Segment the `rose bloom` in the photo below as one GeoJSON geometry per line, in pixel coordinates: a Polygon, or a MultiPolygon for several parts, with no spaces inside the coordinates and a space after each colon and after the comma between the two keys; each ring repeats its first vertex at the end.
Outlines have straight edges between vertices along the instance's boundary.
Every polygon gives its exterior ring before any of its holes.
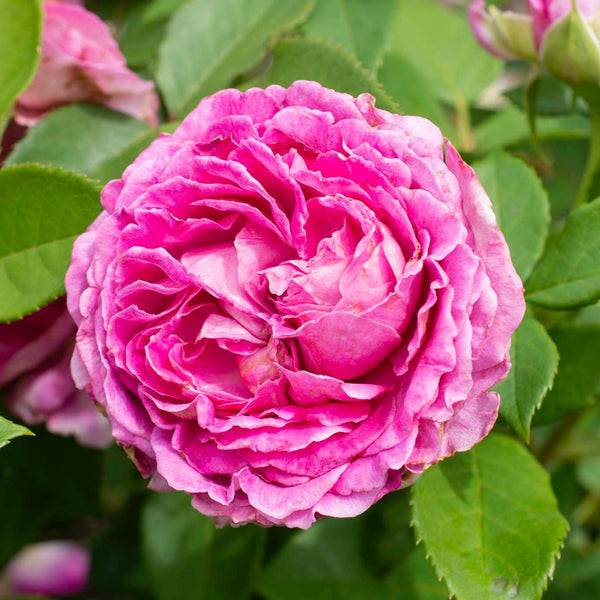
{"type": "Polygon", "coordinates": [[[487,391],[509,372],[509,340],[524,313],[523,291],[487,197],[472,171],[430,121],[377,110],[370,94],[355,98],[300,80],[288,88],[225,90],[204,99],[172,135],[161,135],[127,168],[121,180],[110,182],[102,192],[103,213],[76,242],[66,282],[69,308],[79,327],[72,367],[75,380],[107,410],[115,436],[156,490],[186,490],[198,511],[216,518],[216,524],[254,522],[307,528],[319,516],[356,516],[387,493],[413,481],[427,467],[457,451],[470,448],[488,433],[498,415],[499,395],[487,391]]]}
{"type": "Polygon", "coordinates": [[[78,102],[94,102],[152,124],[157,124],[158,97],[154,90],[154,82],[144,80],[127,68],[125,60],[107,26],[99,17],[73,2],[60,2],[56,0],[44,0],[44,21],[40,64],[33,80],[25,92],[18,98],[14,111],[14,118],[21,125],[31,126],[45,116],[51,109],[66,104],[78,102]]]}
{"type": "MultiPolygon", "coordinates": [[[[533,61],[541,57],[544,41],[550,29],[570,14],[573,9],[573,0],[515,0],[505,3],[506,10],[500,10],[494,5],[486,6],[486,0],[474,0],[469,7],[469,20],[475,36],[481,45],[494,55],[505,60],[520,58],[533,61]]],[[[600,8],[600,0],[576,0],[577,9],[587,24],[591,37],[598,40],[600,29],[596,23],[600,8]]]]}
{"type": "Polygon", "coordinates": [[[7,386],[4,396],[4,403],[12,414],[30,426],[44,423],[50,432],[66,436],[74,436],[80,444],[95,448],[105,448],[113,442],[108,421],[98,410],[86,393],[76,388],[70,372],[69,364],[75,337],[75,325],[66,308],[65,299],[61,298],[18,321],[0,324],[0,386],[7,386]]]}
{"type": "Polygon", "coordinates": [[[51,597],[60,597],[78,595],[87,588],[91,559],[90,551],[74,542],[60,541],[50,541],[25,546],[7,565],[0,579],[0,597],[22,597],[36,595],[51,597]]]}

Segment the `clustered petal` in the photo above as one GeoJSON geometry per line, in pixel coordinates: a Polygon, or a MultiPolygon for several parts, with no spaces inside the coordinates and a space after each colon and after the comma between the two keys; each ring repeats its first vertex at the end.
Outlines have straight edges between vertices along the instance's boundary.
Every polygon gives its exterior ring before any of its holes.
{"type": "Polygon", "coordinates": [[[204,99],[172,135],[162,135],[141,154],[118,181],[109,182],[101,195],[105,210],[76,243],[66,282],[69,308],[79,327],[72,366],[74,378],[107,411],[116,440],[126,448],[155,490],[186,490],[198,510],[215,518],[218,524],[254,522],[305,528],[324,514],[341,517],[358,515],[385,494],[413,481],[428,466],[483,439],[496,419],[499,400],[489,389],[508,373],[510,337],[524,314],[523,291],[488,199],[473,172],[429,120],[378,111],[371,96],[350,97],[304,80],[287,88],[224,90],[204,99]]]}

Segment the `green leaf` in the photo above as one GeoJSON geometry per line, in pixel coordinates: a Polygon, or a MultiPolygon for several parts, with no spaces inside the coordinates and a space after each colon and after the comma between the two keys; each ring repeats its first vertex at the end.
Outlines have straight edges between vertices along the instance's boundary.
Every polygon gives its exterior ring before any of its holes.
{"type": "Polygon", "coordinates": [[[550,212],[548,198],[535,172],[524,162],[505,153],[498,152],[475,164],[474,167],[480,180],[490,197],[499,226],[507,241],[515,268],[522,280],[526,280],[533,267],[541,255],[548,232],[550,221],[550,212]]]}
{"type": "Polygon", "coordinates": [[[0,448],[2,448],[10,443],[11,440],[17,437],[27,435],[29,436],[34,435],[30,430],[23,426],[12,422],[0,416],[0,448]]]}
{"type": "Polygon", "coordinates": [[[309,530],[300,532],[291,539],[267,566],[262,575],[258,589],[268,600],[361,600],[378,600],[386,597],[386,590],[366,568],[364,559],[361,555],[361,541],[362,523],[361,519],[334,519],[326,518],[315,523],[309,530]]]}
{"type": "Polygon", "coordinates": [[[42,10],[40,0],[0,0],[0,58],[0,139],[13,104],[19,95],[24,92],[34,75],[39,59],[39,51],[42,22],[42,10]]]}
{"type": "Polygon", "coordinates": [[[491,435],[467,453],[459,453],[427,470],[413,488],[413,523],[439,575],[444,578],[451,593],[459,600],[535,600],[540,599],[569,525],[560,513],[546,472],[522,445],[513,439],[499,435],[491,435]]]}
{"type": "Polygon", "coordinates": [[[578,482],[587,490],[596,494],[600,494],[600,457],[597,456],[593,457],[589,457],[578,462],[576,466],[576,473],[578,482]]]}
{"type": "Polygon", "coordinates": [[[457,138],[454,126],[445,111],[437,100],[436,91],[430,87],[430,83],[404,58],[400,54],[387,52],[377,75],[380,82],[396,103],[403,114],[420,116],[429,119],[441,129],[443,133],[455,143],[457,138]]]}
{"type": "Polygon", "coordinates": [[[64,293],[63,279],[70,261],[73,242],[78,234],[82,233],[100,211],[98,187],[86,178],[60,169],[30,165],[23,165],[0,170],[0,230],[4,233],[0,238],[0,322],[18,319],[64,293]]]}
{"type": "Polygon", "coordinates": [[[475,40],[465,17],[432,0],[399,0],[397,13],[393,22],[389,46],[389,52],[401,54],[429,84],[431,89],[436,90],[441,99],[455,106],[472,103],[486,86],[493,81],[502,69],[502,62],[494,58],[479,46],[475,40]]]}
{"type": "Polygon", "coordinates": [[[181,493],[152,496],[142,510],[142,548],[147,566],[152,579],[157,600],[230,600],[243,600],[250,596],[261,560],[265,538],[265,530],[256,526],[248,525],[242,528],[232,528],[216,529],[212,520],[196,511],[191,505],[189,496],[181,493]]]}
{"type": "MultiPolygon", "coordinates": [[[[84,104],[74,104],[56,110],[29,130],[24,139],[20,141],[6,161],[6,166],[32,162],[54,166],[58,166],[94,177],[109,163],[132,147],[138,150],[134,156],[156,136],[157,132],[146,124],[123,114],[114,112],[99,106],[84,104]],[[140,149],[140,143],[145,144],[140,149]]],[[[122,171],[130,162],[121,162],[122,171]]]]}
{"type": "Polygon", "coordinates": [[[369,69],[375,68],[380,61],[389,33],[390,26],[394,5],[393,0],[371,0],[367,3],[363,0],[319,0],[302,29],[310,35],[328,40],[342,46],[354,54],[369,69]]]}
{"type": "Polygon", "coordinates": [[[534,425],[550,423],[566,415],[592,405],[600,382],[600,325],[569,325],[550,332],[561,358],[558,371],[552,389],[547,395],[540,410],[535,416],[533,421],[534,425]]]}
{"type": "Polygon", "coordinates": [[[294,37],[279,41],[272,51],[272,66],[266,73],[247,83],[244,87],[258,86],[262,88],[275,83],[286,87],[297,80],[306,79],[317,81],[326,87],[355,96],[367,92],[376,97],[378,107],[395,113],[398,107],[394,104],[372,74],[361,66],[349,52],[341,47],[326,41],[307,37],[294,37]]]}
{"type": "MultiPolygon", "coordinates": [[[[484,154],[497,149],[517,144],[530,139],[530,130],[526,114],[522,111],[513,107],[494,114],[479,125],[475,130],[476,152],[484,154]]],[[[578,115],[559,117],[538,117],[536,121],[537,135],[539,139],[574,138],[583,138],[589,136],[589,121],[585,117],[578,115]]]]}
{"type": "Polygon", "coordinates": [[[539,409],[546,394],[551,386],[558,367],[559,355],[554,343],[542,325],[527,313],[524,319],[512,338],[510,351],[512,367],[506,379],[495,387],[495,391],[499,392],[501,397],[500,413],[504,418],[524,440],[529,441],[530,427],[534,412],[539,409]]]}
{"type": "Polygon", "coordinates": [[[159,51],[156,77],[170,115],[182,115],[193,109],[201,98],[231,84],[233,79],[257,63],[265,52],[269,43],[274,36],[302,22],[314,5],[314,0],[287,0],[283,2],[276,0],[190,0],[175,13],[168,26],[166,35],[159,51]]]}
{"type": "Polygon", "coordinates": [[[186,0],[153,0],[137,9],[126,19],[119,37],[119,46],[127,61],[130,66],[141,66],[154,58],[164,37],[167,25],[171,16],[186,0]]]}
{"type": "Polygon", "coordinates": [[[592,303],[600,297],[600,198],[591,203],[580,207],[570,214],[563,232],[557,236],[553,236],[541,259],[533,271],[526,285],[527,298],[532,302],[553,309],[562,309],[575,308],[592,303]]]}
{"type": "Polygon", "coordinates": [[[389,575],[385,580],[391,599],[420,600],[448,600],[449,594],[446,586],[436,578],[435,571],[427,559],[422,544],[411,552],[389,575]]]}

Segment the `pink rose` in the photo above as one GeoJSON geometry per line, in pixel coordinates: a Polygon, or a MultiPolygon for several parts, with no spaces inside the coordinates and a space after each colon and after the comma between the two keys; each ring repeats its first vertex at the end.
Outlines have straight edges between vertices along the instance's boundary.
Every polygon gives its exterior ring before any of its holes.
{"type": "Polygon", "coordinates": [[[84,591],[88,585],[91,557],[89,550],[75,543],[64,541],[50,541],[29,545],[22,549],[7,565],[0,579],[0,597],[19,597],[35,595],[41,595],[49,597],[60,597],[77,595],[84,591]]]}
{"type": "Polygon", "coordinates": [[[29,425],[44,423],[50,432],[62,435],[72,435],[83,445],[96,448],[106,448],[112,441],[109,423],[93,404],[88,395],[75,387],[70,371],[69,364],[75,337],[75,325],[65,306],[65,299],[61,298],[36,312],[18,321],[0,325],[0,386],[11,384],[4,396],[5,403],[11,413],[29,425]]]}
{"type": "Polygon", "coordinates": [[[154,90],[153,82],[144,80],[127,68],[125,60],[104,22],[95,15],[74,3],[65,3],[52,0],[44,0],[45,14],[40,65],[30,86],[19,98],[15,106],[14,116],[19,124],[30,126],[37,122],[51,109],[61,105],[77,102],[96,102],[116,111],[122,112],[152,124],[157,124],[158,98],[154,90]]]}
{"type": "Polygon", "coordinates": [[[318,516],[356,516],[387,493],[413,481],[428,466],[483,439],[495,421],[499,403],[498,394],[486,391],[508,373],[510,337],[524,314],[523,291],[486,195],[473,172],[429,120],[379,111],[367,93],[356,98],[300,80],[287,89],[277,86],[246,91],[224,90],[204,99],[172,135],[162,135],[135,160],[120,180],[108,183],[101,196],[105,210],[76,242],[66,282],[69,308],[79,327],[72,367],[75,381],[106,409],[115,435],[156,490],[186,490],[197,509],[223,523],[255,522],[307,528],[318,516]]]}

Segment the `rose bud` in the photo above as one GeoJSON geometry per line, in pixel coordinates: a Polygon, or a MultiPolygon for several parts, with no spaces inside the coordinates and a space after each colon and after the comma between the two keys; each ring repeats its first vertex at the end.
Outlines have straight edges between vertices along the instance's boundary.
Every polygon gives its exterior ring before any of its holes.
{"type": "Polygon", "coordinates": [[[125,171],[121,180],[109,182],[102,192],[103,212],[76,242],[66,280],[69,308],[79,328],[72,366],[74,381],[106,409],[115,436],[156,490],[186,490],[199,512],[215,517],[217,524],[253,522],[306,528],[322,516],[350,517],[359,514],[384,495],[413,481],[423,470],[443,458],[473,446],[489,432],[497,416],[499,397],[489,389],[508,374],[510,338],[524,314],[523,290],[488,199],[474,173],[432,123],[419,117],[401,116],[377,109],[368,93],[355,98],[308,81],[297,81],[288,88],[224,90],[203,99],[173,134],[159,136],[125,171]]]}
{"type": "Polygon", "coordinates": [[[11,413],[29,425],[44,423],[49,431],[66,436],[73,435],[81,445],[97,448],[106,448],[112,441],[109,422],[97,409],[87,394],[76,388],[71,375],[69,366],[76,330],[72,319],[66,309],[65,298],[61,298],[16,322],[0,324],[0,386],[11,384],[4,395],[5,404],[11,413]]]}
{"type": "Polygon", "coordinates": [[[572,84],[598,84],[600,80],[600,0],[526,0],[519,0],[501,4],[509,10],[501,10],[493,4],[487,5],[485,0],[474,0],[469,7],[469,19],[476,38],[489,52],[503,59],[520,58],[531,61],[538,61],[556,76],[572,84]]]}
{"type": "Polygon", "coordinates": [[[60,597],[77,595],[84,591],[88,585],[91,557],[89,550],[75,543],[64,541],[48,541],[27,546],[11,559],[5,568],[0,581],[0,598],[32,596],[60,597]]]}
{"type": "Polygon", "coordinates": [[[94,102],[152,124],[157,124],[158,97],[155,91],[153,82],[144,80],[127,68],[125,60],[105,23],[98,17],[75,3],[45,0],[40,64],[32,82],[25,92],[18,98],[14,111],[14,118],[21,125],[32,126],[53,108],[74,102],[94,102]]]}

